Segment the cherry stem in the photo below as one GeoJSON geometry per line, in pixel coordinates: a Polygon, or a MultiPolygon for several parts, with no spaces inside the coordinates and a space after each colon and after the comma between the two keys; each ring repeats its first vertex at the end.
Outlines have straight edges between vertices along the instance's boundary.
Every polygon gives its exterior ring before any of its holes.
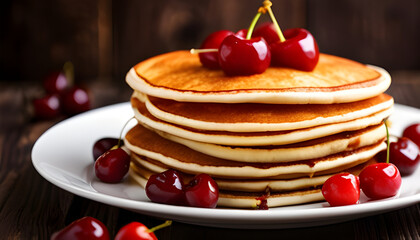
{"type": "Polygon", "coordinates": [[[246,37],[247,40],[251,39],[252,33],[261,15],[265,10],[261,10],[261,7],[258,11],[258,12],[254,18],[253,19],[248,29],[248,31],[246,37]]]}
{"type": "Polygon", "coordinates": [[[70,61],[68,61],[64,63],[63,68],[64,75],[65,75],[67,80],[68,86],[73,86],[74,84],[74,66],[72,62],[70,61]]]}
{"type": "Polygon", "coordinates": [[[386,121],[387,120],[384,120],[385,128],[386,128],[387,140],[387,150],[386,163],[389,163],[390,147],[390,139],[389,139],[390,137],[388,127],[386,121]]]}
{"type": "Polygon", "coordinates": [[[275,17],[273,13],[271,8],[272,4],[271,1],[267,0],[265,0],[263,3],[263,7],[267,10],[272,21],[275,27],[276,31],[279,36],[280,40],[280,42],[282,42],[286,41],[286,40],[275,17]]]}
{"type": "Polygon", "coordinates": [[[191,55],[192,54],[207,53],[214,52],[218,52],[218,49],[214,48],[216,49],[194,49],[194,48],[190,50],[191,55]]]}
{"type": "Polygon", "coordinates": [[[154,232],[158,230],[166,227],[171,225],[172,223],[172,221],[171,220],[167,220],[167,221],[164,222],[166,223],[161,224],[150,229],[147,231],[150,233],[154,232]]]}
{"type": "Polygon", "coordinates": [[[134,119],[134,116],[130,118],[124,125],[120,132],[120,134],[117,145],[117,148],[121,147],[122,137],[123,132],[126,127],[131,120],[134,119]]]}

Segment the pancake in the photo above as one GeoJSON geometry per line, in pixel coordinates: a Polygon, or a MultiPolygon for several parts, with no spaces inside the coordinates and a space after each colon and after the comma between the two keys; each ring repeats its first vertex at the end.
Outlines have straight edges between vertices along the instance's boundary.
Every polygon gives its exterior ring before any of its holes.
{"type": "Polygon", "coordinates": [[[211,70],[202,66],[197,56],[185,51],[175,51],[150,58],[136,65],[127,73],[126,81],[134,91],[130,101],[138,124],[128,131],[124,139],[125,145],[131,152],[130,177],[144,187],[152,174],[174,169],[182,173],[188,182],[195,175],[203,173],[210,175],[218,184],[220,193],[218,207],[253,208],[266,205],[270,207],[299,204],[324,200],[321,191],[322,184],[333,175],[345,171],[358,175],[362,168],[376,161],[375,156],[386,148],[386,130],[383,121],[389,117],[393,109],[393,98],[384,93],[391,83],[391,78],[384,69],[325,54],[320,54],[319,62],[313,71],[309,72],[280,67],[269,67],[264,73],[247,76],[228,76],[221,70],[211,70]]]}
{"type": "Polygon", "coordinates": [[[142,92],[148,95],[180,101],[190,102],[251,103],[296,104],[326,104],[358,101],[376,96],[383,92],[389,87],[391,80],[389,74],[383,69],[377,67],[364,65],[347,59],[321,53],[317,67],[311,72],[306,72],[288,68],[270,67],[263,73],[249,76],[227,76],[220,70],[210,70],[203,67],[199,61],[197,55],[191,54],[187,51],[175,51],[150,58],[134,66],[127,74],[126,81],[134,90],[142,92]]]}
{"type": "Polygon", "coordinates": [[[366,127],[379,124],[392,113],[392,107],[365,117],[349,121],[323,125],[320,126],[290,131],[256,132],[242,133],[238,132],[216,131],[206,131],[190,128],[168,123],[156,118],[148,112],[145,104],[136,98],[132,98],[131,101],[135,117],[139,123],[157,131],[161,131],[161,135],[166,133],[194,141],[210,143],[221,145],[245,146],[282,145],[305,141],[322,137],[346,131],[353,131],[366,128],[366,127]]]}
{"type": "MultiPolygon", "coordinates": [[[[265,200],[268,208],[282,206],[300,204],[324,200],[321,191],[321,186],[331,175],[323,175],[323,176],[308,178],[310,177],[287,180],[228,180],[215,178],[219,188],[219,198],[217,206],[222,207],[247,208],[256,208],[261,205],[265,200]]],[[[130,167],[129,176],[143,188],[145,188],[148,178],[155,173],[148,170],[141,166],[138,166],[132,162],[130,167]]],[[[365,166],[377,162],[374,158],[365,163],[343,171],[358,175],[365,166]]],[[[189,182],[193,176],[183,173],[184,181],[189,182]]]]}
{"type": "Polygon", "coordinates": [[[248,193],[246,192],[219,192],[219,199],[217,205],[219,207],[244,208],[258,208],[258,206],[264,205],[263,201],[266,201],[265,205],[269,208],[284,206],[301,204],[313,202],[321,201],[325,200],[319,187],[314,189],[309,189],[299,190],[288,192],[273,193],[268,196],[248,193]]]}
{"type": "Polygon", "coordinates": [[[215,177],[228,178],[256,179],[261,178],[275,177],[283,174],[298,173],[312,175],[317,172],[323,171],[354,163],[360,164],[367,161],[378,153],[386,148],[386,144],[381,140],[374,144],[352,150],[330,155],[325,157],[301,161],[282,163],[246,163],[227,160],[210,156],[196,151],[182,145],[163,138],[154,132],[140,125],[136,125],[126,134],[125,141],[125,146],[135,155],[145,156],[146,157],[162,163],[165,165],[183,172],[193,174],[205,173],[215,177]]]}
{"type": "MultiPolygon", "coordinates": [[[[363,160],[353,162],[336,167],[321,171],[309,173],[288,173],[275,176],[271,177],[261,178],[256,179],[262,179],[271,180],[269,179],[277,180],[281,180],[302,178],[318,176],[332,174],[352,168],[358,165],[363,164],[370,160],[361,159],[363,160]]],[[[144,169],[147,169],[153,172],[159,173],[171,168],[163,163],[144,156],[137,155],[134,152],[131,156],[131,161],[135,164],[144,169]]],[[[236,179],[240,179],[244,180],[246,178],[230,177],[232,178],[218,176],[219,179],[225,179],[229,180],[236,179]]]]}
{"type": "MultiPolygon", "coordinates": [[[[332,174],[328,174],[309,177],[308,176],[289,179],[262,179],[258,180],[246,179],[229,179],[213,178],[217,183],[220,190],[234,191],[251,192],[266,192],[268,188],[272,192],[281,192],[302,189],[311,188],[322,185],[327,179],[336,173],[332,174]]],[[[167,170],[169,168],[163,168],[157,167],[158,171],[151,170],[134,160],[130,165],[130,175],[138,175],[148,180],[150,176],[167,170]]],[[[336,172],[347,172],[358,175],[363,168],[369,164],[376,163],[374,158],[365,163],[336,172]]],[[[194,176],[183,172],[183,178],[186,183],[190,182],[194,176]]]]}
{"type": "MultiPolygon", "coordinates": [[[[271,194],[266,198],[264,194],[258,193],[241,192],[225,191],[219,191],[219,197],[217,205],[219,207],[246,208],[258,208],[262,203],[265,199],[267,202],[267,208],[276,207],[289,205],[300,204],[324,200],[320,187],[316,189],[309,189],[297,190],[289,192],[283,192],[271,194]]],[[[144,188],[146,185],[147,181],[144,177],[134,174],[130,174],[131,178],[144,188]]]]}
{"type": "Polygon", "coordinates": [[[393,104],[393,98],[385,93],[372,98],[355,102],[336,104],[313,104],[309,106],[300,104],[256,104],[249,103],[233,104],[211,103],[187,103],[153,97],[148,97],[138,92],[134,92],[133,97],[141,101],[145,102],[147,110],[155,117],[164,121],[178,125],[204,130],[243,132],[272,131],[293,130],[334,123],[354,120],[358,118],[365,117],[377,112],[390,108],[393,104]]]}
{"type": "Polygon", "coordinates": [[[350,132],[344,132],[309,141],[286,145],[279,145],[243,147],[236,147],[198,142],[189,140],[165,133],[157,132],[163,137],[186,146],[196,151],[212,156],[229,160],[243,162],[287,162],[305,160],[323,157],[340,152],[353,150],[359,147],[368,146],[386,138],[386,131],[384,123],[356,131],[350,132]]]}

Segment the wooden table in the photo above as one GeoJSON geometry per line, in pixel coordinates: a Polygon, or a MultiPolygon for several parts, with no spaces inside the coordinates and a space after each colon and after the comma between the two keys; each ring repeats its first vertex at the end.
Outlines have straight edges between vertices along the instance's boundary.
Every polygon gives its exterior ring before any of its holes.
{"type": "MultiPolygon", "coordinates": [[[[100,219],[108,228],[112,237],[120,228],[131,221],[139,221],[150,227],[160,224],[163,220],[139,214],[86,199],[67,192],[55,186],[44,179],[36,172],[31,162],[31,152],[33,144],[42,133],[54,124],[62,120],[61,118],[50,121],[35,121],[28,116],[27,101],[41,92],[40,84],[22,82],[16,83],[0,82],[0,235],[2,239],[49,239],[50,235],[76,219],[86,216],[90,216],[100,219]]],[[[406,208],[374,216],[326,226],[303,228],[271,230],[259,230],[227,229],[198,226],[175,222],[170,226],[155,233],[159,239],[293,239],[323,238],[330,239],[420,239],[420,203],[406,208]]],[[[394,80],[391,87],[388,91],[398,103],[420,108],[420,72],[395,72],[391,74],[394,80]]],[[[120,102],[128,101],[131,91],[123,81],[116,83],[105,83],[97,81],[93,81],[89,83],[94,108],[120,102]]]]}

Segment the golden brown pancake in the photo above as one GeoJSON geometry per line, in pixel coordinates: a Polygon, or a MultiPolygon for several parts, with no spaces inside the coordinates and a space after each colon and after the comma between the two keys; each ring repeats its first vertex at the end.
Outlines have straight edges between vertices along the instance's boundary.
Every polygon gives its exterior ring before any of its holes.
{"type": "Polygon", "coordinates": [[[196,56],[186,51],[175,51],[150,58],[134,66],[127,75],[127,83],[134,89],[152,96],[190,102],[217,102],[228,103],[241,102],[311,104],[316,103],[324,104],[356,101],[376,96],[386,90],[390,83],[390,76],[382,69],[368,66],[346,59],[330,55],[322,54],[316,67],[311,73],[288,68],[270,67],[264,73],[247,76],[227,76],[220,70],[210,70],[203,67],[196,56]]]}
{"type": "MultiPolygon", "coordinates": [[[[233,104],[211,103],[189,103],[176,101],[153,97],[144,97],[147,110],[155,117],[171,123],[203,130],[245,132],[272,131],[291,130],[353,120],[359,118],[364,117],[383,110],[389,108],[393,105],[393,98],[385,93],[372,98],[355,102],[336,104],[313,104],[309,105],[295,104],[265,104],[247,103],[233,104]]],[[[138,94],[133,94],[133,98],[141,101],[143,97],[138,94]]]]}
{"type": "Polygon", "coordinates": [[[144,103],[133,97],[131,101],[136,118],[141,124],[157,131],[161,131],[163,134],[168,133],[183,138],[201,142],[213,143],[221,145],[244,146],[278,145],[294,143],[318,138],[334,134],[345,131],[352,131],[361,129],[381,123],[383,119],[387,118],[392,113],[392,108],[381,111],[372,115],[345,122],[324,125],[302,129],[285,131],[255,132],[240,132],[218,131],[209,131],[191,128],[169,123],[158,119],[148,112],[144,103]]]}
{"type": "Polygon", "coordinates": [[[210,156],[193,150],[183,145],[173,142],[161,137],[157,134],[139,125],[137,125],[128,132],[125,138],[125,145],[134,153],[160,162],[169,167],[193,174],[204,173],[223,178],[239,178],[252,179],[274,177],[285,174],[298,173],[305,173],[311,175],[320,171],[324,171],[357,162],[359,164],[365,162],[384,149],[386,145],[382,140],[374,144],[352,150],[330,155],[325,157],[301,161],[280,163],[256,163],[231,161],[210,156]]]}
{"type": "MultiPolygon", "coordinates": [[[[323,174],[310,177],[309,176],[305,176],[297,178],[285,179],[257,179],[259,180],[251,179],[232,179],[214,178],[221,190],[250,192],[264,192],[268,189],[272,192],[281,192],[293,190],[309,188],[321,185],[330,177],[334,174],[341,172],[348,172],[358,176],[360,172],[365,166],[375,163],[377,159],[373,158],[364,163],[348,168],[336,170],[332,173],[323,174]]],[[[160,167],[149,169],[134,158],[130,165],[131,170],[130,175],[139,175],[148,180],[151,175],[166,171],[169,167],[160,168],[160,167]],[[158,169],[157,171],[153,171],[152,169],[158,169]]],[[[194,176],[193,175],[181,172],[185,183],[191,181],[194,176]]]]}
{"type": "MultiPolygon", "coordinates": [[[[219,188],[220,196],[218,203],[218,207],[229,207],[254,208],[261,204],[262,199],[268,200],[268,207],[272,207],[310,202],[323,200],[322,194],[320,194],[320,187],[332,174],[311,177],[305,177],[296,179],[280,180],[273,180],[269,179],[263,180],[254,180],[222,179],[215,178],[219,188]]],[[[151,175],[156,173],[133,161],[130,166],[130,177],[140,184],[141,187],[145,188],[148,179],[151,175]]],[[[367,162],[348,169],[335,172],[347,172],[358,175],[365,166],[375,163],[377,159],[373,158],[367,162]]],[[[183,173],[183,178],[185,182],[191,181],[193,175],[183,173]]]]}
{"type": "Polygon", "coordinates": [[[337,153],[344,151],[349,151],[361,147],[370,145],[382,140],[386,137],[386,131],[384,123],[372,126],[360,130],[344,132],[316,139],[292,144],[280,145],[256,146],[234,146],[220,145],[193,141],[157,131],[158,134],[167,139],[184,145],[196,151],[212,156],[234,161],[245,162],[287,162],[304,160],[322,157],[337,153]]]}
{"type": "MultiPolygon", "coordinates": [[[[312,189],[308,189],[298,190],[286,192],[276,192],[267,196],[267,194],[246,192],[224,191],[223,190],[219,191],[219,197],[217,205],[219,207],[246,208],[251,209],[258,208],[265,200],[268,208],[282,206],[300,204],[324,200],[320,188],[314,188],[312,189]]],[[[143,177],[139,175],[131,173],[130,169],[130,177],[137,183],[144,188],[148,180],[143,177]]]]}
{"type": "Polygon", "coordinates": [[[219,207],[254,208],[265,203],[270,207],[298,204],[323,200],[321,186],[329,176],[347,170],[357,175],[364,166],[372,162],[376,154],[386,148],[383,121],[392,113],[393,99],[384,93],[391,83],[390,75],[382,68],[366,65],[332,55],[320,54],[319,62],[313,71],[307,72],[281,67],[269,67],[264,73],[247,76],[227,76],[220,70],[211,70],[202,66],[197,56],[185,51],[175,51],[150,58],[136,65],[127,73],[126,80],[134,91],[131,102],[134,114],[139,124],[130,129],[125,137],[125,145],[131,152],[130,176],[144,187],[150,175],[171,168],[184,173],[190,180],[195,174],[206,173],[215,179],[220,189],[219,207]]]}

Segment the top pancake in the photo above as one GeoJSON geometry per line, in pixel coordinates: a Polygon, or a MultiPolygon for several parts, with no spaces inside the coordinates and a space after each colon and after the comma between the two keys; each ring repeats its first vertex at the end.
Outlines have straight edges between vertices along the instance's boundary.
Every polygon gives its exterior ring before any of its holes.
{"type": "Polygon", "coordinates": [[[126,78],[127,82],[133,89],[152,96],[180,101],[197,102],[242,103],[242,102],[288,104],[323,104],[351,102],[373,97],[385,91],[390,85],[390,76],[386,71],[378,67],[368,66],[346,59],[321,53],[319,62],[314,70],[310,72],[306,72],[288,68],[270,67],[264,73],[247,76],[227,76],[220,70],[211,70],[202,66],[197,55],[191,54],[187,51],[175,51],[150,58],[134,66],[128,73],[126,78]]]}

